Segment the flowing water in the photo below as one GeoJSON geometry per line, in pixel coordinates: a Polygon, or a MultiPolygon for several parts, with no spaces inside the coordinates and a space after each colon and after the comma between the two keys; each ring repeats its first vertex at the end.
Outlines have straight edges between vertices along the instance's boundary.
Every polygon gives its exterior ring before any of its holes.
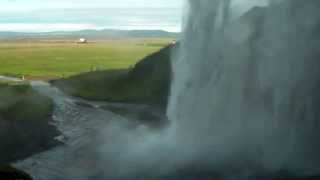
{"type": "Polygon", "coordinates": [[[320,163],[319,152],[320,148],[319,137],[320,77],[318,53],[319,37],[318,29],[320,20],[319,7],[319,1],[309,1],[288,0],[273,4],[266,8],[256,8],[249,13],[238,19],[230,18],[232,8],[229,1],[223,0],[189,0],[189,13],[179,51],[175,56],[173,66],[173,80],[170,104],[168,111],[169,119],[175,123],[175,132],[174,136],[183,146],[191,148],[190,155],[200,162],[206,162],[212,165],[222,166],[227,164],[235,166],[251,168],[252,170],[269,171],[285,170],[297,172],[312,171],[319,171],[320,163]]]}
{"type": "MultiPolygon", "coordinates": [[[[102,165],[100,160],[104,153],[108,153],[104,146],[116,146],[116,143],[111,139],[117,139],[121,136],[129,138],[119,133],[130,132],[130,129],[137,129],[145,127],[134,120],[128,120],[123,117],[101,108],[102,106],[111,104],[100,102],[91,102],[68,96],[56,88],[47,83],[38,81],[40,82],[31,82],[33,88],[41,93],[50,97],[54,100],[55,107],[53,115],[53,123],[62,134],[55,138],[65,144],[16,163],[15,166],[29,173],[37,180],[65,180],[70,179],[85,180],[94,178],[96,176],[102,176],[106,170],[107,162],[102,165]]],[[[111,153],[113,156],[117,153],[111,153]]],[[[110,152],[112,148],[108,148],[110,152]]]]}
{"type": "Polygon", "coordinates": [[[30,173],[36,180],[83,179],[114,179],[114,177],[133,177],[132,175],[151,173],[165,174],[186,166],[206,168],[227,173],[229,179],[248,179],[255,172],[272,172],[283,170],[300,174],[319,172],[320,160],[319,152],[320,148],[319,134],[320,102],[319,44],[320,0],[281,0],[281,3],[273,3],[267,8],[256,8],[239,18],[232,17],[234,9],[230,0],[189,0],[189,11],[179,48],[173,59],[173,80],[168,115],[172,125],[164,131],[155,133],[142,126],[137,126],[133,123],[120,123],[128,120],[102,109],[98,103],[84,102],[87,106],[80,106],[77,99],[69,97],[45,83],[34,82],[33,87],[54,99],[56,106],[54,114],[55,124],[62,133],[58,139],[67,144],[17,163],[16,166],[30,173]],[[103,178],[96,178],[102,172],[108,175],[103,178]]]}

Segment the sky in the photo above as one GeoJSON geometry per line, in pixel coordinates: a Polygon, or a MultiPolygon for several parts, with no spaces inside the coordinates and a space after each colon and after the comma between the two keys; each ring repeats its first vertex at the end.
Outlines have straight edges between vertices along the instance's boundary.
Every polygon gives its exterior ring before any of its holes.
{"type": "Polygon", "coordinates": [[[159,29],[174,32],[180,32],[182,14],[183,0],[0,0],[0,31],[33,32],[64,31],[73,31],[85,29],[141,29],[159,29]]]}

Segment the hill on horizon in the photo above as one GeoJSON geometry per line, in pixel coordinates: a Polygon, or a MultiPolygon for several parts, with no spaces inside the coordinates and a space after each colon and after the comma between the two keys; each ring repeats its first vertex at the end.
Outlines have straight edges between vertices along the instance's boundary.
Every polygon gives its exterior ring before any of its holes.
{"type": "Polygon", "coordinates": [[[162,30],[126,30],[106,29],[101,30],[92,30],[70,31],[64,31],[42,32],[16,32],[6,31],[0,32],[0,40],[10,40],[33,39],[49,39],[53,38],[58,39],[70,39],[85,38],[95,40],[101,40],[109,38],[178,38],[180,33],[173,32],[169,32],[162,30]]]}

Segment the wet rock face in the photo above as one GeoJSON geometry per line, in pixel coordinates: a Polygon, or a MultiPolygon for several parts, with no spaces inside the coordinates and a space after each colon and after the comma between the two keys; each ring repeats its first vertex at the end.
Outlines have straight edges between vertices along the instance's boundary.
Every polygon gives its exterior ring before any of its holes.
{"type": "Polygon", "coordinates": [[[31,176],[24,172],[20,170],[18,170],[10,166],[3,166],[5,167],[0,167],[0,179],[3,180],[33,180],[31,176]]]}

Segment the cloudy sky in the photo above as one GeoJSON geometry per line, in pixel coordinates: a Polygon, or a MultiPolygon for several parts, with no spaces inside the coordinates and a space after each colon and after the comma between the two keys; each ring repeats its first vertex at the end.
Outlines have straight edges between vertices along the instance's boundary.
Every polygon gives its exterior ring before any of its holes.
{"type": "Polygon", "coordinates": [[[71,31],[75,30],[88,29],[160,29],[170,31],[180,31],[181,21],[181,17],[183,0],[0,0],[0,31],[13,31],[36,32],[64,30],[71,31]]]}

